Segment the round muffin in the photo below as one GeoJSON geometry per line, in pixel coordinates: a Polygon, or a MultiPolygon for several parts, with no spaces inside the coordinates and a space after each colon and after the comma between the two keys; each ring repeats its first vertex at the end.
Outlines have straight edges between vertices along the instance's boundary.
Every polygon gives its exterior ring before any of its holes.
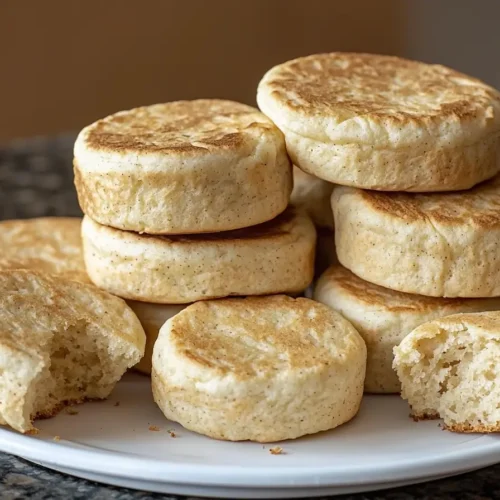
{"type": "Polygon", "coordinates": [[[66,278],[83,282],[90,283],[85,267],[82,254],[81,235],[81,218],[51,217],[43,217],[31,219],[0,221],[0,269],[29,269],[61,275],[66,278]]]}
{"type": "Polygon", "coordinates": [[[337,186],[331,196],[336,229],[336,249],[340,263],[365,280],[399,291],[439,297],[500,297],[500,175],[492,180],[464,192],[431,194],[379,193],[337,186]]]}
{"type": "Polygon", "coordinates": [[[295,166],[293,168],[293,189],[290,200],[292,204],[306,211],[317,227],[333,230],[333,218],[330,200],[332,191],[334,186],[330,183],[306,173],[295,166]]]}
{"type": "Polygon", "coordinates": [[[458,432],[500,432],[500,386],[498,374],[498,360],[500,356],[500,311],[470,314],[457,314],[423,324],[410,333],[394,351],[395,355],[394,366],[402,384],[402,397],[410,403],[412,417],[416,420],[435,418],[442,418],[447,429],[458,432]]]}
{"type": "Polygon", "coordinates": [[[350,323],[328,307],[308,299],[283,296],[271,296],[200,302],[190,306],[164,324],[154,348],[152,382],[154,399],[167,418],[178,422],[188,429],[215,438],[233,441],[246,440],[266,442],[294,439],[304,435],[332,429],[354,417],[361,402],[366,361],[366,347],[361,337],[350,323]]]}
{"type": "MultiPolygon", "coordinates": [[[[86,271],[83,255],[81,233],[81,218],[47,217],[21,220],[0,221],[0,270],[15,269],[27,269],[59,275],[63,278],[90,284],[92,283],[86,271]]],[[[182,306],[159,304],[131,301],[126,302],[137,316],[145,331],[146,335],[145,355],[134,368],[145,374],[151,374],[151,359],[154,343],[161,327],[165,321],[182,310],[182,306]]]]}
{"type": "Polygon", "coordinates": [[[91,399],[102,399],[107,397],[126,370],[139,361],[144,354],[145,336],[138,319],[123,300],[98,289],[94,286],[60,278],[53,275],[25,270],[0,271],[0,424],[7,424],[21,432],[31,431],[34,418],[53,416],[65,406],[91,399]]]}
{"type": "Polygon", "coordinates": [[[375,190],[424,192],[466,189],[495,175],[500,169],[498,158],[500,126],[500,93],[480,81],[440,65],[431,65],[390,56],[347,53],[330,53],[299,58],[274,67],[265,75],[259,85],[257,99],[260,109],[273,120],[284,133],[288,152],[294,164],[303,170],[333,183],[375,190]]]}
{"type": "Polygon", "coordinates": [[[116,229],[101,225],[85,216],[82,226],[84,257],[89,276],[96,285],[112,293],[128,299],[170,304],[182,304],[219,297],[302,292],[313,279],[316,234],[314,225],[306,214],[289,207],[284,213],[271,221],[250,228],[206,235],[174,236],[163,236],[141,235],[116,229]]]}
{"type": "Polygon", "coordinates": [[[121,229],[154,234],[183,234],[225,231],[254,225],[270,220],[285,210],[292,188],[292,174],[283,136],[270,120],[254,108],[235,102],[219,100],[196,100],[174,102],[143,107],[117,113],[94,123],[82,130],[75,143],[74,154],[75,183],[82,210],[99,223],[121,229]]]}
{"type": "Polygon", "coordinates": [[[366,282],[338,264],[329,268],[318,281],[312,298],[327,305],[351,322],[364,339],[367,347],[367,365],[365,383],[365,392],[374,393],[400,393],[401,385],[393,367],[393,349],[416,327],[430,320],[457,313],[500,310],[500,298],[493,299],[451,299],[428,297],[394,291],[366,282]]]}

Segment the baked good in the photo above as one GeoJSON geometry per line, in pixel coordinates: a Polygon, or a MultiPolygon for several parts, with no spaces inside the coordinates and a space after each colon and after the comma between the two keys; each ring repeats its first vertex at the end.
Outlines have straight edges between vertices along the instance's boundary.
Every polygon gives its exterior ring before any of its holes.
{"type": "Polygon", "coordinates": [[[294,299],[285,295],[199,302],[188,307],[165,324],[154,347],[152,381],[154,399],[167,418],[178,422],[188,429],[215,438],[233,441],[246,440],[266,442],[297,438],[304,435],[331,429],[351,419],[357,413],[362,397],[366,358],[366,347],[361,337],[349,322],[324,305],[304,298],[294,299]]]}
{"type": "Polygon", "coordinates": [[[431,65],[390,56],[336,52],[299,58],[274,67],[266,73],[259,85],[257,99],[260,109],[273,120],[284,133],[288,152],[294,164],[303,170],[333,183],[377,190],[422,192],[467,189],[499,172],[500,93],[481,81],[440,65],[431,65]]]}
{"type": "Polygon", "coordinates": [[[133,368],[143,374],[150,375],[152,368],[152,358],[153,348],[158,336],[160,329],[167,320],[171,318],[185,308],[181,305],[155,304],[129,300],[128,299],[127,304],[132,309],[139,319],[146,335],[146,342],[144,356],[133,368]]]}
{"type": "Polygon", "coordinates": [[[0,269],[31,269],[60,275],[67,278],[89,283],[90,281],[85,270],[81,247],[81,218],[72,217],[44,217],[38,218],[19,220],[0,221],[0,269]]]}
{"type": "Polygon", "coordinates": [[[107,397],[126,370],[138,362],[144,353],[145,337],[144,332],[137,318],[124,301],[90,285],[58,278],[53,275],[24,270],[0,271],[0,423],[9,425],[20,432],[31,431],[33,418],[53,416],[65,405],[81,402],[88,399],[102,399],[107,397]]]}
{"type": "Polygon", "coordinates": [[[75,143],[74,154],[75,183],[80,204],[85,213],[102,224],[126,230],[156,234],[183,234],[225,231],[255,225],[271,219],[286,209],[292,187],[292,173],[282,134],[273,123],[256,109],[238,102],[215,100],[180,101],[138,108],[117,113],[94,123],[82,130],[75,143]]]}
{"type": "Polygon", "coordinates": [[[401,387],[398,377],[392,367],[394,357],[393,350],[408,334],[418,326],[431,320],[456,313],[500,310],[500,298],[482,299],[451,299],[428,297],[394,291],[382,287],[362,280],[340,265],[336,265],[329,268],[320,278],[315,287],[313,298],[327,305],[350,321],[364,339],[367,347],[367,366],[365,382],[365,392],[376,393],[400,393],[401,387]]]}
{"type": "Polygon", "coordinates": [[[399,291],[439,297],[500,297],[500,175],[490,181],[483,183],[468,191],[436,194],[378,193],[337,186],[331,196],[336,229],[336,249],[340,263],[365,280],[399,291]]]}
{"type": "MultiPolygon", "coordinates": [[[[61,277],[86,283],[92,283],[86,271],[83,257],[81,237],[81,218],[47,217],[21,220],[12,220],[0,222],[0,270],[11,269],[28,269],[60,275],[61,277]]],[[[146,333],[145,355],[134,369],[146,374],[151,374],[151,357],[154,343],[158,335],[159,330],[165,321],[181,310],[182,306],[126,301],[139,319],[146,333]]]]}
{"type": "Polygon", "coordinates": [[[500,399],[500,390],[498,382],[498,359],[500,355],[500,312],[452,315],[423,324],[410,333],[394,351],[395,355],[394,366],[402,384],[402,397],[410,403],[413,419],[443,418],[446,429],[458,432],[500,432],[500,411],[498,403],[500,399]]]}
{"type": "Polygon", "coordinates": [[[101,225],[85,216],[82,226],[84,257],[90,278],[97,286],[124,298],[158,303],[177,304],[233,295],[261,295],[285,292],[300,292],[312,282],[316,234],[313,224],[307,215],[291,207],[270,222],[249,228],[227,232],[204,235],[176,236],[163,236],[141,235],[116,229],[101,225]]]}
{"type": "Polygon", "coordinates": [[[294,166],[293,169],[293,189],[291,195],[290,202],[295,206],[301,208],[307,212],[317,227],[325,228],[333,230],[333,218],[330,200],[332,191],[334,186],[332,184],[307,173],[294,166]]]}

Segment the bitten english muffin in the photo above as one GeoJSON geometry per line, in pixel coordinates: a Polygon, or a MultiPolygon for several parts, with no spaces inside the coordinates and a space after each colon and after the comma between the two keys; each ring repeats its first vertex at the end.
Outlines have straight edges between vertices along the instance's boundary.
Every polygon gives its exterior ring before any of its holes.
{"type": "Polygon", "coordinates": [[[374,190],[423,192],[467,189],[499,172],[500,120],[500,93],[481,81],[440,65],[431,65],[390,56],[336,52],[299,58],[277,66],[268,71],[259,84],[257,99],[260,109],[273,120],[285,135],[288,152],[294,164],[303,170],[333,183],[374,190]]]}
{"type": "Polygon", "coordinates": [[[483,183],[468,191],[435,194],[379,193],[344,187],[336,187],[332,195],[332,204],[335,222],[337,255],[340,263],[365,280],[399,291],[438,297],[500,297],[500,175],[493,180],[483,183]]]}
{"type": "Polygon", "coordinates": [[[158,303],[179,304],[233,295],[263,295],[275,293],[291,293],[302,292],[313,279],[316,234],[314,226],[306,214],[289,207],[286,211],[272,221],[246,229],[203,235],[177,236],[163,236],[141,235],[111,228],[99,224],[88,217],[83,218],[82,231],[85,261],[89,276],[97,286],[124,298],[158,303]]]}
{"type": "Polygon", "coordinates": [[[20,432],[31,431],[33,419],[53,416],[65,406],[91,399],[102,399],[107,397],[126,370],[139,361],[144,354],[145,336],[138,319],[124,301],[90,285],[68,280],[62,280],[53,275],[24,270],[0,271],[0,423],[9,425],[20,432]]]}
{"type": "Polygon", "coordinates": [[[334,186],[330,183],[306,173],[295,166],[293,168],[293,189],[290,201],[294,206],[301,208],[307,212],[317,227],[333,230],[333,218],[330,200],[332,191],[334,186]]]}
{"type": "Polygon", "coordinates": [[[451,299],[428,297],[394,291],[366,282],[338,264],[329,268],[321,277],[315,287],[313,298],[329,306],[350,321],[364,339],[367,347],[367,366],[365,382],[365,392],[376,393],[396,393],[401,391],[401,384],[392,366],[394,358],[393,349],[416,327],[431,320],[457,313],[500,310],[500,298],[492,299],[451,299]]]}
{"type": "Polygon", "coordinates": [[[247,440],[266,442],[297,438],[304,435],[332,429],[354,417],[361,402],[366,361],[366,347],[361,337],[350,323],[328,307],[308,299],[282,296],[269,296],[199,302],[188,307],[165,324],[154,347],[152,381],[154,399],[167,418],[178,422],[186,428],[214,438],[234,441],[247,440]]]}
{"type": "Polygon", "coordinates": [[[394,351],[395,355],[394,367],[402,383],[402,397],[409,402],[414,420],[434,418],[443,418],[446,429],[457,432],[500,432],[500,380],[498,372],[498,360],[500,356],[500,312],[482,313],[452,315],[423,324],[410,333],[394,351]]]}
{"type": "MultiPolygon", "coordinates": [[[[47,217],[21,220],[12,220],[0,222],[0,270],[13,269],[27,269],[55,274],[63,278],[90,284],[92,283],[87,274],[83,257],[81,234],[81,218],[47,217]]],[[[151,357],[154,343],[164,322],[181,310],[182,306],[138,302],[130,300],[126,302],[135,313],[145,330],[146,336],[145,355],[134,369],[146,374],[151,374],[151,357]]]]}
{"type": "Polygon", "coordinates": [[[74,154],[75,183],[82,210],[99,223],[121,229],[154,234],[186,234],[225,231],[254,225],[270,220],[285,210],[292,188],[291,165],[286,152],[283,135],[273,123],[256,109],[240,103],[213,99],[208,100],[180,101],[143,107],[117,113],[94,123],[82,130],[75,143],[74,154]]]}

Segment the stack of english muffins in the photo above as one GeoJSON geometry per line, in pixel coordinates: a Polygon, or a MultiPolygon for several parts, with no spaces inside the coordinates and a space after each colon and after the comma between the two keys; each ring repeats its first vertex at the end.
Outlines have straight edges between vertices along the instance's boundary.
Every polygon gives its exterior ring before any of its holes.
{"type": "Polygon", "coordinates": [[[148,335],[147,354],[139,368],[150,373],[152,348],[161,325],[184,305],[197,301],[223,297],[302,292],[312,282],[316,234],[313,225],[305,213],[288,206],[292,185],[292,172],[282,133],[268,118],[254,108],[238,103],[220,100],[197,100],[167,103],[120,112],[86,127],[78,136],[74,151],[75,182],[81,207],[86,215],[82,224],[84,258],[89,277],[100,288],[129,300],[145,326],[148,335]]]}
{"type": "Polygon", "coordinates": [[[500,309],[500,182],[499,173],[500,95],[496,90],[477,80],[442,66],[425,64],[387,56],[333,53],[300,58],[272,68],[263,78],[257,91],[260,109],[284,132],[288,152],[294,164],[308,174],[336,185],[331,198],[335,228],[336,252],[340,263],[327,269],[315,286],[314,298],[338,311],[354,325],[364,338],[368,352],[365,391],[376,393],[400,392],[401,384],[393,368],[393,349],[415,328],[423,323],[452,314],[500,309]]]}
{"type": "MultiPolygon", "coordinates": [[[[60,293],[75,297],[87,320],[90,340],[103,333],[95,325],[97,315],[114,314],[102,322],[113,335],[101,349],[114,353],[109,362],[101,353],[101,365],[117,365],[97,397],[104,397],[128,366],[150,375],[154,399],[166,417],[191,430],[219,439],[268,442],[289,439],[334,428],[356,416],[364,393],[400,393],[409,400],[415,419],[443,416],[449,429],[461,431],[494,431],[500,428],[500,389],[493,360],[500,355],[500,311],[500,294],[500,93],[483,83],[451,69],[392,57],[363,54],[333,53],[300,58],[270,69],[259,84],[257,98],[260,110],[235,102],[211,99],[159,104],[116,113],[81,130],[74,148],[75,183],[84,219],[46,219],[0,222],[0,286],[9,311],[17,310],[19,290],[33,302],[38,290],[51,290],[36,314],[49,324],[46,301],[70,310],[60,293]],[[129,323],[128,344],[116,344],[125,323],[129,323]],[[316,269],[313,300],[300,296],[311,283],[316,269]],[[481,404],[475,394],[479,387],[485,397],[481,404]]],[[[85,363],[73,341],[81,326],[75,313],[68,332],[61,317],[52,333],[77,361],[79,372],[85,363]]],[[[15,409],[0,415],[0,419],[21,430],[29,429],[30,421],[14,422],[15,409]]],[[[30,417],[50,411],[57,401],[41,401],[30,417]]],[[[57,356],[47,348],[45,370],[57,356]]],[[[17,329],[15,321],[6,331],[17,329]]]]}

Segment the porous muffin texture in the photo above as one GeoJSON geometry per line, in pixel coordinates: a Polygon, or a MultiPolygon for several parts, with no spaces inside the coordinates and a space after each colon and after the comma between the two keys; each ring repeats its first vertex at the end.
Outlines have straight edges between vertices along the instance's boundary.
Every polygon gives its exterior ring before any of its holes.
{"type": "Polygon", "coordinates": [[[400,393],[401,385],[392,365],[394,360],[393,349],[412,331],[419,325],[438,318],[458,313],[500,310],[500,298],[482,299],[452,299],[429,297],[398,292],[364,281],[340,265],[333,265],[321,276],[315,287],[313,298],[327,305],[350,321],[364,339],[367,347],[367,366],[365,382],[365,392],[374,393],[400,393]]]}
{"type": "Polygon", "coordinates": [[[500,312],[453,315],[421,325],[408,335],[399,346],[394,349],[395,357],[394,365],[402,384],[402,397],[409,402],[412,415],[416,420],[434,418],[443,418],[446,429],[457,432],[500,432],[500,387],[498,383],[498,360],[500,353],[500,312]]]}
{"type": "Polygon", "coordinates": [[[85,216],[82,226],[84,257],[89,276],[96,285],[112,293],[128,299],[167,304],[185,304],[199,300],[236,295],[262,295],[276,293],[295,293],[303,291],[313,279],[316,235],[314,225],[306,214],[290,206],[284,213],[267,223],[245,229],[207,235],[173,236],[152,236],[123,231],[101,225],[85,216]]]}
{"type": "Polygon", "coordinates": [[[366,360],[366,347],[361,337],[350,323],[328,307],[308,299],[283,296],[270,296],[200,302],[187,307],[163,326],[154,348],[152,380],[153,394],[156,402],[167,418],[178,422],[186,428],[214,438],[234,441],[247,440],[266,442],[297,438],[304,435],[331,429],[349,420],[357,413],[362,397],[366,360]]]}
{"type": "Polygon", "coordinates": [[[121,229],[154,234],[185,234],[224,231],[255,225],[270,220],[285,210],[292,190],[292,172],[282,133],[270,120],[256,109],[236,102],[212,99],[188,101],[180,101],[143,107],[117,113],[94,123],[82,130],[75,143],[74,154],[75,183],[82,210],[99,223],[121,229]]]}
{"type": "Polygon", "coordinates": [[[333,183],[374,190],[423,192],[467,189],[499,172],[500,120],[500,93],[481,81],[440,65],[431,65],[390,56],[338,52],[313,55],[286,62],[269,70],[259,84],[257,98],[260,109],[273,120],[285,135],[288,152],[294,164],[303,170],[333,183]]]}
{"type": "Polygon", "coordinates": [[[94,287],[74,281],[62,280],[52,275],[22,270],[0,271],[0,423],[8,425],[21,432],[30,431],[33,427],[32,422],[35,418],[52,416],[65,406],[89,399],[102,399],[107,397],[126,370],[138,362],[144,353],[145,335],[139,321],[124,301],[94,287]]]}
{"type": "Polygon", "coordinates": [[[335,187],[332,196],[332,206],[335,220],[337,256],[341,264],[363,279],[382,286],[404,292],[439,297],[495,297],[500,295],[500,177],[498,176],[467,191],[434,194],[380,193],[345,187],[335,187]]]}

